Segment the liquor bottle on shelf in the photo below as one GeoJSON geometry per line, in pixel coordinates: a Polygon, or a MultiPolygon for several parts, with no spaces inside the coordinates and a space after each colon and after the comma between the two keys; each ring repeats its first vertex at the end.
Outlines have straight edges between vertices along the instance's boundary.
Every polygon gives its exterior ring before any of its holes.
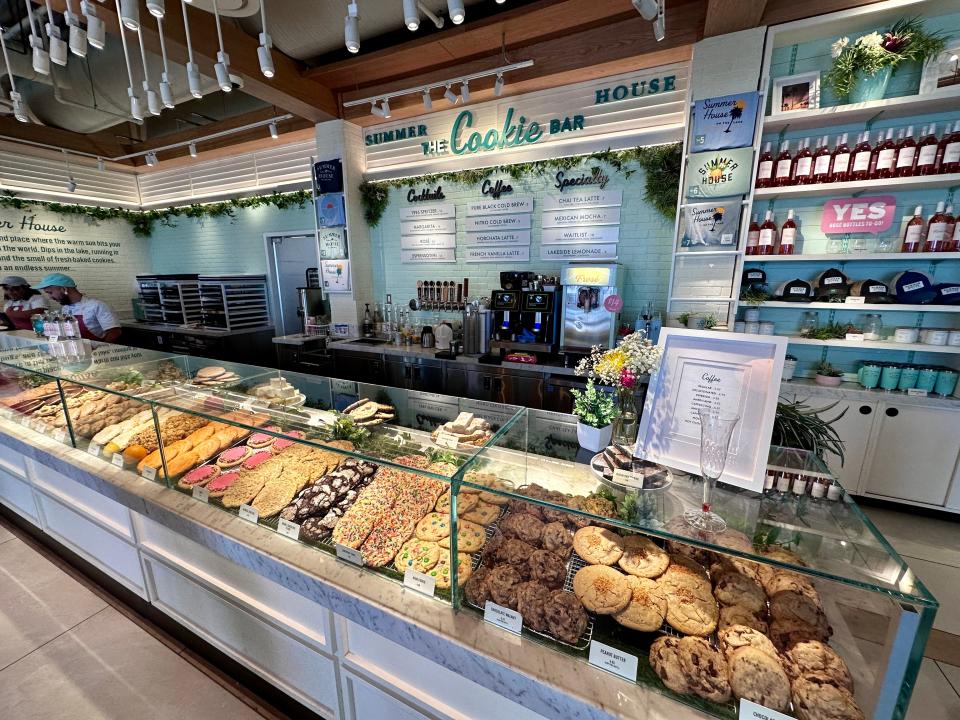
{"type": "Polygon", "coordinates": [[[948,251],[953,252],[957,252],[960,248],[960,221],[955,223],[955,224],[951,242],[948,247],[948,251]]]}
{"type": "Polygon", "coordinates": [[[939,142],[936,136],[936,123],[931,123],[922,136],[917,149],[917,158],[914,175],[930,175],[937,173],[936,162],[937,154],[939,146],[939,142]]]}
{"type": "Polygon", "coordinates": [[[748,230],[746,249],[745,250],[745,254],[749,256],[758,254],[757,251],[759,246],[760,230],[760,226],[758,222],[758,218],[755,213],[752,217],[748,230]]]}
{"type": "Polygon", "coordinates": [[[789,186],[792,181],[793,160],[789,148],[790,140],[785,140],[781,145],[779,154],[776,159],[774,185],[778,187],[789,186]]]}
{"type": "Polygon", "coordinates": [[[828,145],[828,136],[824,135],[820,141],[819,147],[813,157],[813,168],[812,183],[824,183],[829,182],[830,176],[830,170],[832,155],[828,145]]]}
{"type": "Polygon", "coordinates": [[[764,222],[760,226],[760,233],[756,255],[774,255],[777,242],[777,226],[773,220],[773,213],[769,209],[766,213],[764,222]]]}
{"type": "Polygon", "coordinates": [[[904,137],[897,147],[897,158],[895,168],[895,173],[896,177],[908,177],[913,175],[915,166],[917,145],[913,136],[914,132],[913,125],[907,127],[904,137]]]}
{"type": "Polygon", "coordinates": [[[906,253],[911,253],[918,252],[923,244],[923,233],[924,225],[922,215],[922,206],[916,206],[914,216],[907,223],[901,248],[901,252],[906,253]]]}
{"type": "Polygon", "coordinates": [[[808,138],[803,140],[802,144],[794,160],[793,176],[792,180],[794,185],[810,184],[812,182],[813,162],[813,156],[810,150],[810,140],[808,138]]]}
{"type": "Polygon", "coordinates": [[[954,124],[952,132],[946,133],[941,143],[943,147],[942,157],[940,165],[940,172],[945,173],[955,173],[960,172],[960,120],[957,120],[954,124]]]}
{"type": "Polygon", "coordinates": [[[758,170],[755,188],[767,188],[772,186],[773,182],[773,174],[774,162],[772,154],[772,143],[769,141],[765,143],[763,151],[760,156],[758,162],[758,170]]]}
{"type": "Polygon", "coordinates": [[[948,239],[946,234],[948,222],[945,212],[945,203],[941,201],[937,205],[935,213],[931,216],[928,222],[926,238],[923,247],[923,252],[941,252],[946,250],[948,239]]]}
{"type": "Polygon", "coordinates": [[[943,251],[947,252],[956,250],[954,239],[957,225],[957,219],[954,213],[954,209],[952,204],[948,204],[945,211],[946,219],[945,241],[943,251]]]}
{"type": "Polygon", "coordinates": [[[850,180],[855,181],[861,181],[869,178],[870,164],[873,151],[869,141],[869,132],[866,131],[859,136],[858,142],[853,151],[852,169],[850,175],[850,180]]]}
{"type": "Polygon", "coordinates": [[[875,150],[876,161],[874,170],[871,177],[876,178],[890,178],[894,177],[897,146],[893,139],[893,129],[891,128],[886,131],[885,139],[878,144],[875,150]]]}
{"type": "Polygon", "coordinates": [[[848,133],[843,133],[838,139],[837,144],[832,157],[830,182],[844,182],[849,180],[851,153],[848,144],[848,133]]]}
{"type": "Polygon", "coordinates": [[[793,255],[795,252],[797,232],[797,225],[794,219],[794,210],[790,209],[786,220],[783,224],[780,230],[780,239],[777,254],[782,255],[793,255]]]}

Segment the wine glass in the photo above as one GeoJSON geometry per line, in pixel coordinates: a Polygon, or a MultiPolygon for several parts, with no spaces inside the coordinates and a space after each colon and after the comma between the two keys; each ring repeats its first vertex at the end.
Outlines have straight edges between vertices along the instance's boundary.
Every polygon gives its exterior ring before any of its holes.
{"type": "Polygon", "coordinates": [[[701,428],[701,444],[700,463],[703,482],[703,500],[700,510],[691,509],[684,512],[684,518],[687,524],[700,531],[711,533],[719,533],[726,529],[726,522],[718,515],[711,511],[711,497],[714,485],[723,472],[726,464],[729,445],[735,425],[740,421],[740,416],[725,416],[714,410],[698,410],[701,428]]]}

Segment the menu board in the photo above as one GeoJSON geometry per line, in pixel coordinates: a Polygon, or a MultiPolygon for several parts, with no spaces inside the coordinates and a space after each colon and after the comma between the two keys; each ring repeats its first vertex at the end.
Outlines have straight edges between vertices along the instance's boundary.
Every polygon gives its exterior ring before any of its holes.
{"type": "Polygon", "coordinates": [[[418,204],[406,206],[400,209],[400,220],[414,220],[430,218],[454,218],[456,215],[456,206],[452,203],[434,203],[430,204],[418,204]]]}
{"type": "Polygon", "coordinates": [[[617,206],[609,208],[592,208],[569,210],[548,211],[543,214],[543,228],[558,227],[572,227],[603,225],[619,225],[620,219],[620,210],[617,206]]]}
{"type": "Polygon", "coordinates": [[[473,246],[478,247],[496,245],[524,245],[529,246],[531,242],[531,230],[496,230],[485,232],[470,232],[466,234],[465,244],[469,247],[473,246]]]}
{"type": "Polygon", "coordinates": [[[620,226],[599,226],[595,227],[543,228],[541,242],[546,245],[551,244],[609,243],[618,243],[620,226]]]}
{"type": "Polygon", "coordinates": [[[433,203],[426,205],[415,205],[401,208],[400,239],[400,262],[406,264],[441,263],[456,263],[456,206],[451,203],[433,203]]]}
{"type": "Polygon", "coordinates": [[[595,192],[553,195],[549,195],[544,198],[544,210],[556,210],[601,207],[620,207],[622,203],[622,190],[599,190],[595,192]]]}
{"type": "Polygon", "coordinates": [[[533,199],[529,197],[514,197],[516,198],[498,199],[489,199],[473,202],[467,204],[466,212],[467,216],[486,215],[519,213],[532,212],[533,206],[533,199]]]}

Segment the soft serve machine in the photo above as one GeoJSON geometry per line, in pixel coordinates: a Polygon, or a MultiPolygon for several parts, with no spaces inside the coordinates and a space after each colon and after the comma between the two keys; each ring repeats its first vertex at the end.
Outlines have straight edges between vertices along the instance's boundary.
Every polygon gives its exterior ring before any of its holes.
{"type": "Polygon", "coordinates": [[[562,305],[560,352],[566,355],[588,355],[594,345],[609,348],[614,347],[618,328],[617,319],[621,304],[612,299],[608,304],[608,298],[619,297],[623,270],[619,264],[568,264],[561,269],[562,305]]]}

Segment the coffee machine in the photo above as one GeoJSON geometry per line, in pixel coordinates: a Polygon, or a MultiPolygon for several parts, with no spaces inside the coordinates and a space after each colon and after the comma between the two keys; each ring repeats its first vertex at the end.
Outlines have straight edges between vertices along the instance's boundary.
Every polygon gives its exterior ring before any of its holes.
{"type": "Polygon", "coordinates": [[[579,355],[589,354],[592,347],[612,348],[615,344],[618,326],[617,321],[620,303],[609,298],[619,298],[623,279],[623,270],[619,264],[592,264],[568,264],[561,269],[562,301],[562,312],[560,352],[564,354],[579,355]]]}
{"type": "MultiPolygon", "coordinates": [[[[528,283],[526,289],[502,289],[493,291],[490,306],[492,315],[490,349],[495,350],[521,350],[535,353],[556,354],[559,337],[559,314],[557,310],[557,290],[538,288],[535,283],[528,283]]],[[[513,285],[516,279],[512,278],[503,285],[513,285]]]]}

